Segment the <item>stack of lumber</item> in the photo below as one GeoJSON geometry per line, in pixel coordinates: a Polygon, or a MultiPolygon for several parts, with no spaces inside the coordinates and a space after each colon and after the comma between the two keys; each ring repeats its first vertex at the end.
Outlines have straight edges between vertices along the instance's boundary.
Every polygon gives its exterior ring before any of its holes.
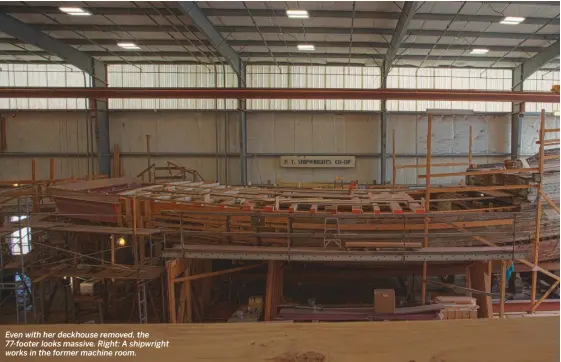
{"type": "Polygon", "coordinates": [[[478,307],[475,298],[468,297],[464,296],[439,296],[435,298],[436,303],[443,305],[445,307],[440,311],[439,316],[443,319],[477,319],[477,313],[478,307]]]}

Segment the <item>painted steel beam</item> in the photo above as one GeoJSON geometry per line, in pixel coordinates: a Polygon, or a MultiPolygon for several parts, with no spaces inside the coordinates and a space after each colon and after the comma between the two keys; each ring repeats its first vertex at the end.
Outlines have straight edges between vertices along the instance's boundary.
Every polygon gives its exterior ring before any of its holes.
{"type": "MultiPolygon", "coordinates": [[[[0,31],[20,40],[27,44],[33,45],[45,50],[44,54],[54,55],[62,59],[67,63],[75,66],[81,70],[91,75],[94,75],[96,61],[93,57],[78,50],[48,35],[43,33],[39,30],[4,13],[0,13],[0,31]]],[[[29,55],[29,52],[23,51],[29,55]]]]}
{"type": "MultiPolygon", "coordinates": [[[[177,27],[166,25],[96,25],[93,29],[91,25],[77,24],[52,24],[34,23],[30,25],[38,30],[45,31],[74,31],[129,32],[177,32],[177,27]]],[[[516,39],[559,40],[560,36],[559,33],[536,34],[528,33],[492,32],[466,31],[458,31],[448,30],[445,37],[450,37],[516,39]]],[[[282,27],[283,33],[302,34],[350,34],[350,28],[344,27],[282,27]]],[[[353,28],[353,34],[393,35],[394,28],[353,28]]],[[[216,30],[222,33],[255,33],[255,27],[251,26],[216,26],[216,30]]],[[[406,35],[429,36],[433,36],[437,37],[442,34],[442,30],[432,30],[410,29],[406,35]]],[[[266,26],[264,27],[259,27],[260,33],[265,33],[278,34],[280,28],[273,26],[266,26]]],[[[199,32],[195,26],[181,26],[181,28],[195,32],[199,32]]]]}
{"type": "Polygon", "coordinates": [[[414,251],[364,251],[326,250],[307,248],[255,247],[222,245],[201,245],[185,244],[166,249],[162,252],[162,256],[169,258],[208,259],[249,260],[309,261],[342,262],[397,262],[452,261],[497,260],[512,260],[512,258],[522,258],[527,256],[526,252],[513,251],[511,247],[467,247],[427,248],[414,251]]]}
{"type": "Polygon", "coordinates": [[[185,15],[189,16],[199,31],[210,41],[213,46],[226,60],[233,70],[241,78],[240,71],[243,67],[243,63],[238,55],[230,46],[218,30],[214,26],[194,1],[179,1],[178,5],[185,15]]]}
{"type": "Polygon", "coordinates": [[[446,100],[496,102],[534,102],[559,103],[559,95],[551,92],[515,92],[493,91],[443,90],[421,89],[365,89],[307,88],[170,88],[83,88],[61,87],[38,88],[26,87],[5,87],[0,89],[0,98],[133,98],[212,99],[349,99],[371,99],[420,100],[446,100]]]}
{"type": "MultiPolygon", "coordinates": [[[[182,39],[134,39],[135,44],[149,46],[181,46],[192,47],[193,41],[196,40],[198,44],[209,46],[213,45],[208,41],[203,39],[199,40],[195,39],[186,40],[182,39]]],[[[462,44],[437,44],[409,42],[400,44],[402,49],[418,49],[457,50],[472,50],[473,46],[462,44]]],[[[96,44],[106,46],[115,46],[117,42],[113,39],[107,39],[57,38],[58,40],[67,44],[76,46],[96,44]]],[[[314,41],[315,49],[326,48],[332,48],[336,47],[348,49],[352,44],[347,41],[314,41]]],[[[381,49],[385,49],[389,48],[389,44],[385,42],[359,42],[353,41],[352,46],[353,49],[362,48],[370,49],[374,48],[381,49]]],[[[229,46],[236,47],[263,46],[263,42],[259,40],[228,40],[229,46]]],[[[286,41],[266,41],[270,47],[295,47],[302,42],[288,40],[286,41]]],[[[522,52],[535,53],[541,52],[544,48],[533,46],[521,46],[516,49],[522,52]]],[[[491,51],[502,51],[507,52],[512,50],[512,46],[490,45],[485,47],[491,51]]],[[[0,44],[11,44],[20,45],[26,43],[14,38],[0,38],[0,44]]]]}
{"type": "Polygon", "coordinates": [[[402,12],[397,23],[396,27],[391,39],[390,46],[385,55],[384,66],[384,70],[381,76],[385,79],[390,71],[399,49],[407,34],[408,29],[413,17],[422,4],[422,2],[406,1],[403,6],[402,12]]]}
{"type": "Polygon", "coordinates": [[[514,69],[513,72],[513,89],[515,89],[526,79],[546,64],[559,57],[560,55],[560,44],[559,40],[558,40],[531,58],[525,61],[514,69]]]}
{"type": "MultiPolygon", "coordinates": [[[[72,47],[4,13],[0,13],[0,31],[27,43],[45,50],[46,54],[54,55],[64,60],[65,62],[74,66],[91,76],[93,81],[93,87],[107,87],[107,72],[105,63],[98,61],[91,56],[72,47]]],[[[91,101],[90,108],[95,110],[96,116],[96,132],[97,146],[100,151],[99,158],[99,173],[110,175],[110,157],[103,154],[108,154],[110,150],[109,141],[109,126],[107,110],[107,100],[99,98],[91,101]]]]}
{"type": "MultiPolygon", "coordinates": [[[[166,14],[181,15],[184,13],[180,9],[173,7],[144,7],[140,8],[130,7],[101,7],[94,6],[90,7],[84,7],[94,15],[104,15],[108,16],[115,15],[156,15],[166,14]]],[[[0,11],[5,13],[22,14],[50,14],[57,15],[62,13],[57,6],[31,6],[6,5],[0,7],[0,11]]],[[[243,9],[233,9],[203,8],[201,9],[205,16],[236,17],[248,17],[248,13],[243,9]]],[[[364,19],[399,19],[401,13],[386,11],[355,11],[354,17],[364,19]]],[[[311,18],[352,18],[354,12],[350,11],[328,10],[308,10],[311,18]]],[[[497,23],[504,19],[504,16],[490,15],[461,14],[456,16],[456,21],[461,22],[471,21],[497,23]]],[[[456,14],[429,13],[416,13],[414,20],[452,21],[456,14]]],[[[251,12],[254,17],[286,17],[285,12],[281,10],[265,9],[251,9],[251,12]]],[[[527,17],[523,24],[545,24],[550,18],[535,17],[527,17]]],[[[543,1],[534,5],[543,5],[543,1]]]]}
{"type": "MultiPolygon", "coordinates": [[[[178,57],[196,59],[192,57],[207,57],[211,59],[215,59],[217,55],[211,52],[189,51],[182,50],[180,51],[161,51],[157,52],[149,51],[139,51],[132,53],[129,51],[84,51],[88,56],[99,57],[105,60],[109,58],[114,58],[122,61],[122,57],[139,56],[152,58],[167,57],[178,57]]],[[[508,57],[504,58],[498,57],[444,56],[431,55],[427,57],[424,55],[401,55],[399,60],[430,60],[453,61],[479,62],[490,63],[496,61],[501,61],[505,63],[521,63],[526,61],[530,58],[508,57]]],[[[293,59],[296,57],[302,58],[323,59],[348,59],[349,53],[324,53],[318,52],[302,54],[283,52],[273,52],[274,58],[288,58],[293,59]]],[[[1,55],[12,55],[20,57],[26,56],[49,55],[49,52],[35,51],[32,53],[22,50],[6,50],[1,52],[1,55]]],[[[375,59],[384,60],[385,56],[381,54],[360,52],[360,53],[355,52],[351,54],[351,59],[358,59],[371,60],[375,59]]],[[[271,58],[270,52],[242,52],[238,54],[238,59],[243,58],[271,58]]],[[[145,64],[149,60],[144,60],[145,64]]],[[[228,60],[228,58],[224,57],[222,58],[228,60]]]]}

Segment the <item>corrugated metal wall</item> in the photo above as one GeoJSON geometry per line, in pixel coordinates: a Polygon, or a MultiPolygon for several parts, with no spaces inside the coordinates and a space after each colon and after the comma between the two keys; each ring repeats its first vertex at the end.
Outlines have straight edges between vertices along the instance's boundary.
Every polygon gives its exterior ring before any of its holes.
{"type": "MultiPolygon", "coordinates": [[[[199,65],[145,64],[135,65],[131,64],[119,65],[108,65],[108,81],[111,87],[143,87],[166,88],[201,87],[237,87],[237,77],[230,67],[223,67],[219,65],[199,65]]],[[[238,101],[232,100],[192,99],[109,99],[109,109],[146,109],[150,110],[159,109],[226,109],[235,109],[238,101]]]]}
{"type": "MultiPolygon", "coordinates": [[[[286,66],[264,65],[249,65],[247,71],[248,87],[279,88],[351,88],[368,89],[379,88],[381,82],[380,71],[379,67],[314,66],[286,66]]],[[[307,110],[324,111],[328,110],[341,111],[380,111],[380,101],[376,100],[271,100],[264,100],[248,100],[248,109],[255,110],[307,110]]]]}
{"type": "MultiPolygon", "coordinates": [[[[388,88],[425,89],[460,89],[483,90],[499,90],[510,91],[512,87],[512,74],[511,70],[459,69],[417,68],[404,68],[393,68],[388,75],[388,88]]],[[[512,103],[504,102],[479,102],[457,101],[404,101],[392,100],[387,102],[388,111],[414,111],[423,112],[427,109],[467,109],[479,112],[510,112],[512,103]]]]}
{"type": "MultiPolygon", "coordinates": [[[[75,67],[70,65],[48,64],[2,64],[0,67],[0,87],[86,87],[90,86],[90,77],[75,67]]],[[[70,98],[54,99],[24,98],[0,98],[0,109],[8,109],[12,110],[27,109],[84,109],[88,106],[85,99],[70,98]]]]}
{"type": "MultiPolygon", "coordinates": [[[[560,71],[538,71],[523,82],[523,91],[530,91],[549,92],[553,85],[560,85],[560,71]]],[[[541,112],[542,108],[547,112],[551,112],[555,110],[559,110],[559,103],[551,104],[553,103],[526,103],[526,112],[541,112]]]]}

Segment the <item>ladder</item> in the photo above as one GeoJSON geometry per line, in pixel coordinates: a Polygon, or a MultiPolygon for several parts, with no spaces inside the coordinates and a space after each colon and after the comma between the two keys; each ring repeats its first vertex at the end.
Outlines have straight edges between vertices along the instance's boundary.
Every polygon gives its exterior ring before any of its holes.
{"type": "Polygon", "coordinates": [[[147,324],[148,322],[147,307],[146,288],[146,284],[138,282],[137,285],[137,294],[138,302],[139,316],[139,320],[140,324],[147,324]]]}
{"type": "Polygon", "coordinates": [[[324,235],[323,246],[325,251],[328,246],[332,243],[336,245],[340,249],[342,249],[342,241],[340,237],[340,230],[339,219],[334,217],[326,217],[324,220],[324,235]]]}

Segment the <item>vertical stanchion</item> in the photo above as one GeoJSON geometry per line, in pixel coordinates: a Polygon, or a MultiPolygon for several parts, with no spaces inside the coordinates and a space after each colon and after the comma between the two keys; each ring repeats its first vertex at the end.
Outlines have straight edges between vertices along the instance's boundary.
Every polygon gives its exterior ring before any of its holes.
{"type": "MultiPolygon", "coordinates": [[[[426,162],[426,172],[425,207],[424,230],[424,236],[423,247],[427,248],[428,244],[428,240],[429,224],[430,220],[428,215],[430,212],[430,178],[431,156],[432,134],[432,116],[429,112],[427,122],[427,139],[426,162]]],[[[423,264],[422,286],[421,291],[422,304],[424,305],[426,301],[426,294],[427,264],[426,260],[423,264]]]]}
{"type": "MultiPolygon", "coordinates": [[[[533,263],[537,268],[539,261],[540,226],[541,220],[542,207],[540,194],[542,191],[542,183],[544,164],[544,152],[545,147],[544,143],[545,135],[545,110],[542,109],[541,114],[539,136],[539,165],[538,169],[539,177],[536,193],[536,212],[535,239],[533,245],[533,263]]],[[[531,313],[535,313],[537,281],[537,270],[533,270],[532,273],[531,306],[531,313]]]]}
{"type": "Polygon", "coordinates": [[[506,295],[506,262],[505,260],[501,260],[501,266],[500,287],[500,303],[499,316],[500,318],[504,318],[505,299],[506,295]]]}

